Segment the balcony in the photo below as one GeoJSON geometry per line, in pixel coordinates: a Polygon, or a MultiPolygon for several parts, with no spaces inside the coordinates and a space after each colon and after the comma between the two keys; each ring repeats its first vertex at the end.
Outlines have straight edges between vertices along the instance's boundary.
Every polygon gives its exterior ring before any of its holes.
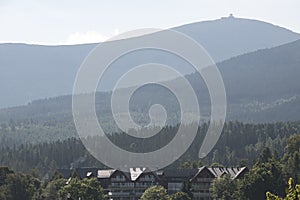
{"type": "Polygon", "coordinates": [[[134,188],[134,183],[110,183],[112,184],[108,187],[113,188],[134,188]]]}
{"type": "Polygon", "coordinates": [[[122,178],[111,178],[111,182],[122,182],[126,181],[125,177],[120,177],[122,178]]]}
{"type": "Polygon", "coordinates": [[[156,181],[154,177],[142,177],[144,178],[140,178],[139,181],[144,182],[155,182],[156,181]]]}

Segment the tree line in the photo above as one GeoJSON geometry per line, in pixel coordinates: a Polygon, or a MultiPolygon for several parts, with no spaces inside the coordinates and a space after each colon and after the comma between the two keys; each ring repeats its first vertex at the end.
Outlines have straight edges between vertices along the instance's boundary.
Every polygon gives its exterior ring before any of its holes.
{"type": "MultiPolygon", "coordinates": [[[[270,200],[300,200],[300,135],[292,135],[287,139],[283,156],[279,157],[277,153],[266,146],[259,155],[255,163],[244,177],[240,179],[232,179],[226,175],[214,180],[211,189],[212,199],[230,200],[234,199],[245,200],[265,199],[270,200]],[[288,184],[285,183],[288,179],[288,184]]],[[[80,179],[75,170],[69,180],[63,179],[61,175],[56,172],[48,181],[41,181],[36,174],[26,174],[14,172],[7,167],[0,167],[0,200],[26,200],[59,199],[72,199],[101,200],[107,198],[96,178],[88,178],[80,179]]],[[[192,194],[188,187],[183,187],[181,192],[169,196],[166,189],[159,185],[148,188],[142,195],[141,200],[155,200],[159,199],[172,200],[188,200],[192,199],[192,194]]]]}
{"type": "MultiPolygon", "coordinates": [[[[246,124],[239,122],[226,122],[223,131],[219,140],[214,148],[207,157],[199,161],[198,158],[198,152],[206,132],[208,125],[206,122],[199,127],[195,140],[185,154],[169,167],[177,168],[181,166],[190,168],[197,167],[199,164],[204,165],[244,166],[252,167],[255,164],[259,154],[266,146],[278,157],[284,156],[286,142],[290,136],[300,132],[300,122],[285,122],[265,124],[246,124]]],[[[8,166],[14,170],[27,173],[33,171],[38,174],[40,178],[48,179],[56,168],[93,167],[106,167],[93,158],[87,151],[80,140],[76,138],[69,138],[64,140],[60,140],[35,144],[26,144],[7,146],[0,148],[0,165],[8,166]]],[[[150,138],[143,139],[131,137],[124,133],[109,134],[108,136],[112,142],[124,149],[134,152],[146,152],[158,149],[165,145],[173,138],[179,126],[166,126],[156,135],[150,138]]],[[[144,132],[153,131],[145,128],[144,132]]]]}
{"type": "Polygon", "coordinates": [[[248,173],[241,179],[235,179],[233,180],[227,176],[215,180],[211,189],[212,195],[214,199],[221,199],[225,200],[234,199],[249,200],[260,199],[264,199],[267,193],[268,200],[280,200],[287,192],[287,196],[284,199],[298,200],[300,196],[300,186],[295,186],[294,182],[300,184],[300,135],[292,135],[287,140],[284,150],[284,155],[279,157],[276,151],[272,151],[267,147],[262,151],[257,160],[248,173]],[[289,196],[294,196],[294,198],[289,198],[289,196]],[[287,187],[287,180],[289,180],[287,187]]]}

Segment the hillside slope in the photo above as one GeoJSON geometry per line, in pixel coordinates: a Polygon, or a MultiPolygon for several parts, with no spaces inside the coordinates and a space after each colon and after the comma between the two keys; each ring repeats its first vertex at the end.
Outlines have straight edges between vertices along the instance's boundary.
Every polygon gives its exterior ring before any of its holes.
{"type": "MultiPolygon", "coordinates": [[[[277,121],[300,120],[300,86],[299,82],[300,72],[300,40],[291,43],[268,49],[260,50],[235,57],[217,64],[223,77],[227,95],[228,107],[227,120],[238,120],[250,122],[268,122],[277,121]]],[[[43,121],[56,120],[54,121],[65,120],[72,121],[71,106],[71,96],[66,96],[34,101],[28,105],[5,109],[0,109],[0,121],[9,121],[9,119],[21,120],[28,119],[33,119],[43,121]]],[[[162,90],[157,90],[153,87],[148,93],[144,92],[138,93],[134,102],[133,110],[146,111],[145,107],[149,106],[154,97],[160,99],[162,103],[171,109],[175,107],[174,101],[162,90]]],[[[198,74],[191,74],[186,77],[195,88],[199,99],[202,115],[208,117],[210,104],[207,90],[198,74]]],[[[97,108],[101,116],[107,116],[108,103],[110,102],[110,93],[99,93],[96,98],[97,108]]],[[[176,86],[180,88],[181,84],[176,86]]]]}
{"type": "MultiPolygon", "coordinates": [[[[62,46],[46,46],[19,44],[0,44],[0,108],[25,104],[35,99],[51,97],[68,94],[71,94],[74,80],[78,69],[85,57],[97,44],[62,46]]],[[[228,59],[233,56],[235,56],[263,48],[269,48],[290,42],[299,39],[300,35],[289,30],[267,23],[255,20],[243,19],[229,17],[217,20],[195,23],[173,28],[173,29],[185,33],[193,38],[205,47],[211,56],[217,61],[228,59]]],[[[175,60],[165,64],[172,64],[177,61],[175,60]]]]}

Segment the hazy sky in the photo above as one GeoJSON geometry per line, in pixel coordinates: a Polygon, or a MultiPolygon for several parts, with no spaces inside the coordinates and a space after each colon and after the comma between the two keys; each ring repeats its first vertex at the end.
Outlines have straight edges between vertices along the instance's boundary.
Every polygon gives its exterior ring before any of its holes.
{"type": "Polygon", "coordinates": [[[188,23],[206,20],[217,19],[226,16],[232,13],[237,17],[257,19],[269,22],[292,30],[300,33],[300,0],[204,0],[126,0],[85,0],[18,0],[0,0],[0,42],[19,42],[39,44],[68,44],[94,42],[102,41],[118,33],[139,28],[168,28],[188,23]]]}

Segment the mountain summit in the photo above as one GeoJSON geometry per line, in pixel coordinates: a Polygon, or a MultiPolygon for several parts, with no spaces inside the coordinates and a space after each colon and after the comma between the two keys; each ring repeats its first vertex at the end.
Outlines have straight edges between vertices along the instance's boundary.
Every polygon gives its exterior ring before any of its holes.
{"type": "Polygon", "coordinates": [[[216,62],[222,61],[232,57],[259,49],[270,48],[294,41],[300,38],[299,34],[287,29],[268,23],[261,21],[250,19],[236,18],[231,14],[227,17],[223,17],[220,19],[210,21],[198,22],[177,27],[173,29],[186,34],[187,34],[201,44],[209,53],[216,62]]]}

